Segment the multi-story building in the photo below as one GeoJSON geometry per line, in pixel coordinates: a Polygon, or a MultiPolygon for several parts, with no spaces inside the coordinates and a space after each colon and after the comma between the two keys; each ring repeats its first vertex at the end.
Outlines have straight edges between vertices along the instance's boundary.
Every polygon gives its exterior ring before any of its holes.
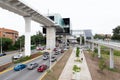
{"type": "Polygon", "coordinates": [[[0,39],[1,37],[4,38],[8,38],[12,39],[13,43],[14,44],[18,37],[18,31],[13,30],[4,28],[0,28],[0,39]]]}

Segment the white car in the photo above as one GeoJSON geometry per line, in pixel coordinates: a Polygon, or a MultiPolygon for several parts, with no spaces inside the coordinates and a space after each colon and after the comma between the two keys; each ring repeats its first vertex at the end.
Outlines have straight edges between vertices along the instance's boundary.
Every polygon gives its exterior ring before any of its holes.
{"type": "Polygon", "coordinates": [[[15,59],[15,60],[20,58],[24,56],[22,54],[18,54],[11,57],[14,59],[15,59]]]}

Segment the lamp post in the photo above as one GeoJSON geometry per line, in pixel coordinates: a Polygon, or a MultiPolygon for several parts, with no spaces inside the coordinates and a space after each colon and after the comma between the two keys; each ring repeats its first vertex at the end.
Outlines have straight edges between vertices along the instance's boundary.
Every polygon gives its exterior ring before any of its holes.
{"type": "Polygon", "coordinates": [[[2,53],[2,29],[4,28],[1,28],[1,55],[2,53]]]}

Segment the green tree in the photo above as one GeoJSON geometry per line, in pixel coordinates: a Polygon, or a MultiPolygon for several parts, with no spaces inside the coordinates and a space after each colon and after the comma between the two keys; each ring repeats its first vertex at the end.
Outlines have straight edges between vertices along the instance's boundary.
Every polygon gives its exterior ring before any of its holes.
{"type": "Polygon", "coordinates": [[[25,37],[24,35],[23,35],[19,37],[15,43],[14,47],[17,47],[15,48],[20,49],[20,47],[24,47],[25,37]]]}
{"type": "MultiPolygon", "coordinates": [[[[2,38],[2,47],[3,51],[9,50],[11,47],[12,45],[13,47],[12,43],[13,44],[12,40],[8,38],[2,38]]],[[[1,37],[0,39],[1,41],[1,37]]],[[[0,44],[1,46],[1,42],[0,44]]]]}
{"type": "Polygon", "coordinates": [[[120,40],[120,26],[117,26],[117,27],[113,29],[113,34],[112,39],[115,40],[120,40]]]}
{"type": "Polygon", "coordinates": [[[31,38],[31,43],[32,45],[36,45],[37,46],[39,44],[45,44],[46,40],[46,37],[42,35],[42,33],[40,31],[35,34],[37,35],[33,35],[31,38]]]}
{"type": "Polygon", "coordinates": [[[94,39],[104,39],[104,36],[97,34],[95,34],[94,39]]]}

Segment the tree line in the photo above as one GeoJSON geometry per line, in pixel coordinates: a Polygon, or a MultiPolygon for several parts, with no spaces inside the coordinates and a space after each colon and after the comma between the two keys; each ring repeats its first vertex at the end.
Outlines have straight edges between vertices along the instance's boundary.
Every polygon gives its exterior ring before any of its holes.
{"type": "MultiPolygon", "coordinates": [[[[5,51],[18,50],[19,50],[19,49],[24,47],[25,40],[25,36],[23,35],[21,36],[16,40],[14,44],[13,43],[12,39],[6,38],[2,38],[2,50],[5,51]]],[[[40,31],[35,34],[36,35],[31,36],[31,45],[38,46],[39,44],[44,45],[46,44],[46,36],[43,36],[43,35],[40,31]]],[[[1,41],[1,37],[0,39],[1,41]]],[[[1,42],[0,45],[1,46],[1,42]]],[[[1,47],[0,48],[1,50],[1,47]]]]}

